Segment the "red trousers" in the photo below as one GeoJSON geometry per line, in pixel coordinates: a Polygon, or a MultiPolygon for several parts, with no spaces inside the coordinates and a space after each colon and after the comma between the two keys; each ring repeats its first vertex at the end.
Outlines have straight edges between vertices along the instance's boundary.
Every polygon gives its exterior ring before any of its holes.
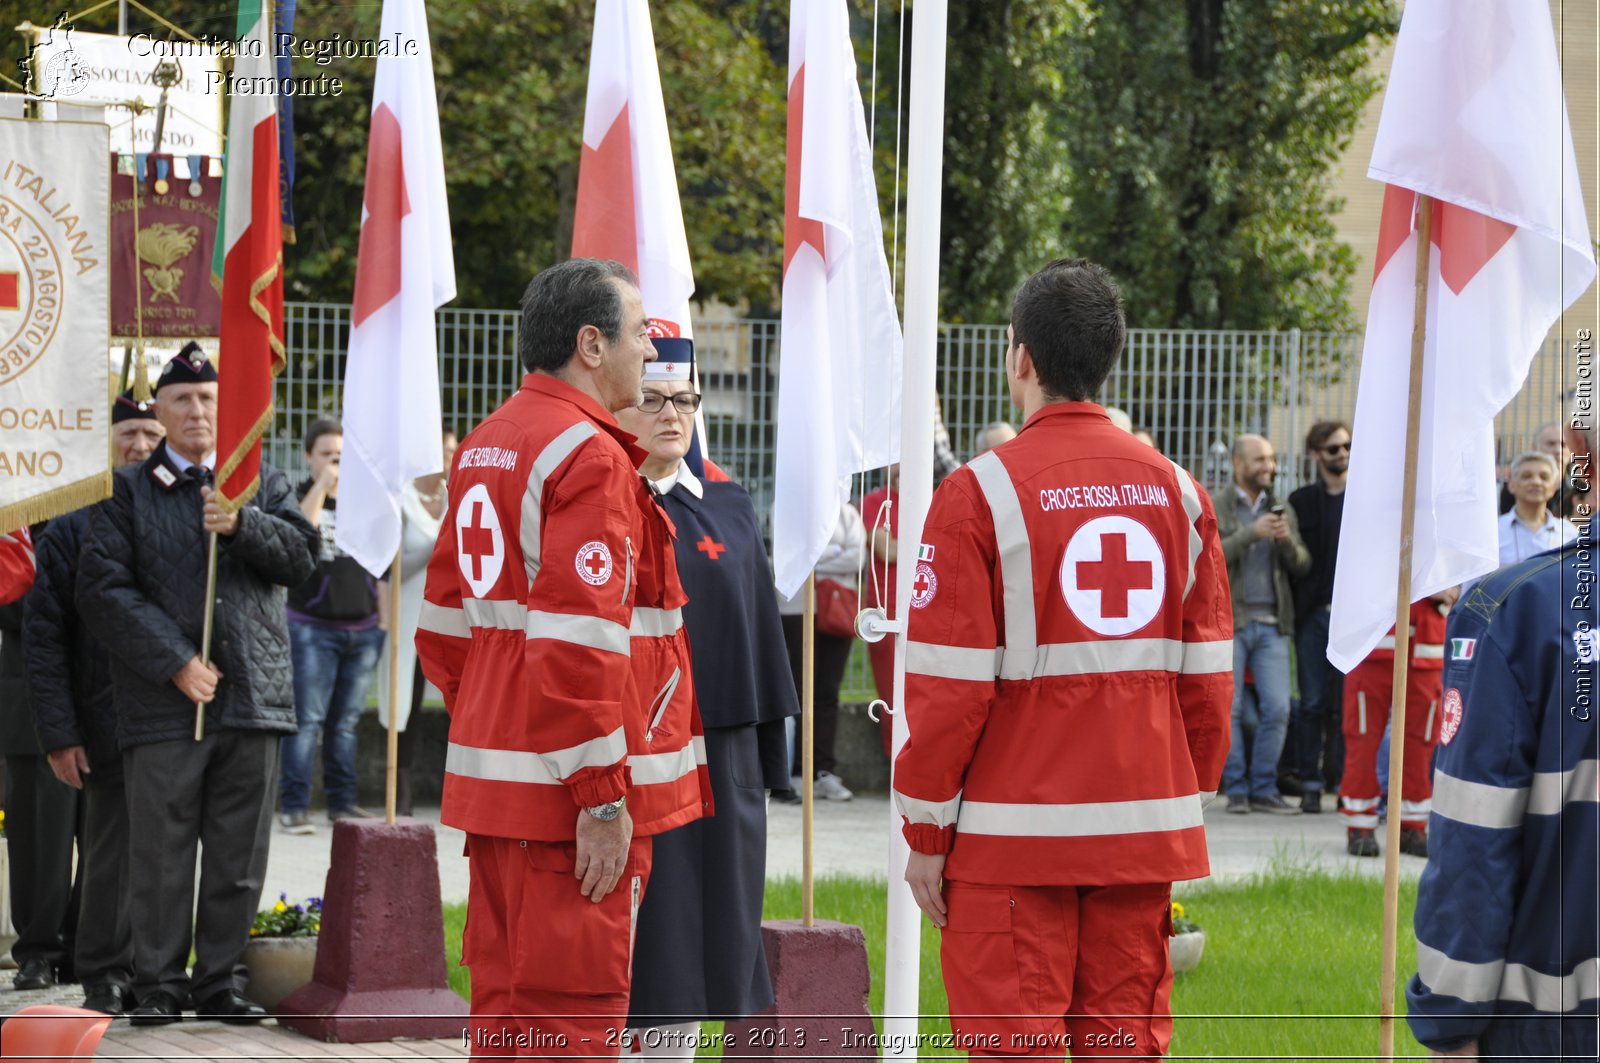
{"type": "Polygon", "coordinates": [[[1171,1037],[1170,883],[1093,887],[1071,886],[1015,887],[980,885],[947,880],[943,890],[949,921],[942,934],[941,959],[954,1034],[973,1057],[1033,1057],[1038,1058],[1161,1057],[1171,1037]]]}
{"type": "MultiPolygon", "coordinates": [[[[1367,660],[1348,673],[1344,683],[1342,727],[1346,749],[1340,792],[1341,811],[1348,827],[1374,828],[1378,825],[1377,806],[1383,789],[1377,776],[1377,756],[1391,712],[1393,672],[1392,660],[1367,660]]],[[[1403,827],[1425,831],[1431,806],[1431,757],[1438,738],[1442,671],[1412,667],[1408,673],[1400,818],[1403,827]]]]}
{"type": "Polygon", "coordinates": [[[635,922],[650,868],[651,838],[635,838],[619,885],[598,904],[581,896],[575,872],[575,845],[470,835],[468,841],[470,885],[461,963],[471,971],[472,1059],[515,1057],[566,1059],[576,1056],[617,1059],[627,1018],[635,922]]]}
{"type": "MultiPolygon", "coordinates": [[[[866,643],[875,687],[879,697],[892,709],[894,704],[893,693],[895,639],[887,637],[875,643],[866,643]]],[[[879,725],[882,745],[885,754],[893,763],[892,736],[893,714],[880,713],[879,725]]]]}

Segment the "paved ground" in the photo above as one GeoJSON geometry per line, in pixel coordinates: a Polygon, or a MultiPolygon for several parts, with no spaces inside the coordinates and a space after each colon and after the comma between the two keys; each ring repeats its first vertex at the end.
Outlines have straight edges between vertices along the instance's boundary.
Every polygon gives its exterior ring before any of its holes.
{"type": "MultiPolygon", "coordinates": [[[[353,1058],[410,1060],[459,1058],[468,1054],[461,1040],[388,1042],[368,1045],[325,1045],[269,1022],[253,1028],[189,1021],[165,1027],[134,1029],[121,1020],[111,1028],[96,1058],[134,1060],[353,1058]]],[[[1228,815],[1220,801],[1207,810],[1206,818],[1214,879],[1235,880],[1278,866],[1288,868],[1353,868],[1376,877],[1382,874],[1383,860],[1354,860],[1344,853],[1344,831],[1335,812],[1318,816],[1228,815]]],[[[863,795],[848,803],[820,803],[815,811],[815,873],[885,876],[890,819],[888,799],[863,795]]],[[[284,891],[293,899],[322,894],[330,857],[331,831],[324,821],[309,838],[274,833],[265,891],[267,898],[284,891]]],[[[802,863],[801,810],[795,806],[775,806],[771,810],[768,859],[768,876],[799,875],[802,863]]],[[[437,824],[437,810],[427,810],[422,817],[434,823],[437,833],[441,892],[446,901],[463,901],[467,894],[467,874],[460,832],[437,824]]],[[[80,1003],[81,991],[75,986],[25,993],[12,991],[8,977],[0,977],[0,1015],[34,1003],[80,1003]]],[[[1419,875],[1423,861],[1405,856],[1401,873],[1419,875]]]]}

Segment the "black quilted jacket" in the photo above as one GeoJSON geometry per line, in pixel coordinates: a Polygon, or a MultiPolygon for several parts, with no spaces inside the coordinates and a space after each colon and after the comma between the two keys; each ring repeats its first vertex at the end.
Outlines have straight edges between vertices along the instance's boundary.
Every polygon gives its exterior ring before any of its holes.
{"type": "MultiPolygon", "coordinates": [[[[178,472],[163,443],[145,463],[116,471],[113,497],[94,508],[79,567],[76,598],[80,616],[111,653],[118,742],[120,749],[193,736],[194,706],[171,681],[184,664],[200,653],[208,551],[198,482],[178,472]]],[[[315,568],[319,536],[302,514],[284,475],[263,463],[259,491],[242,512],[237,532],[220,546],[212,660],[222,675],[216,698],[207,706],[207,727],[292,733],[296,730],[284,587],[305,581],[315,568]]]]}
{"type": "Polygon", "coordinates": [[[118,760],[110,665],[106,650],[81,624],[74,599],[80,552],[88,531],[89,507],[52,520],[36,541],[37,570],[34,584],[27,597],[24,638],[30,693],[40,743],[46,752],[84,745],[93,771],[118,760]]]}

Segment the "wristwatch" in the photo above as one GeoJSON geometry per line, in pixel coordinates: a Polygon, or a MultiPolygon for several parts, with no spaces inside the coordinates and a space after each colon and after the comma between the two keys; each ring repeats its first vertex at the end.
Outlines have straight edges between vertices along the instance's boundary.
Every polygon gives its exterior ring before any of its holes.
{"type": "Polygon", "coordinates": [[[626,795],[611,802],[584,808],[588,815],[601,822],[610,822],[616,819],[626,805],[626,795]]]}

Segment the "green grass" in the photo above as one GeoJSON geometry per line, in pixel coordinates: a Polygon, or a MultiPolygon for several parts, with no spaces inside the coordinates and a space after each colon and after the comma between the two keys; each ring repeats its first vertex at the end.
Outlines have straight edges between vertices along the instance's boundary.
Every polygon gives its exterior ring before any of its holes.
{"type": "MultiPolygon", "coordinates": [[[[1282,858],[1270,871],[1247,881],[1179,888],[1178,898],[1207,934],[1205,955],[1198,969],[1176,977],[1173,993],[1174,1033],[1168,1058],[1370,1058],[1377,1053],[1382,882],[1353,874],[1297,867],[1282,858]]],[[[872,972],[870,1007],[875,1016],[882,1012],[885,927],[884,881],[840,876],[818,879],[815,890],[816,917],[861,926],[872,972]]],[[[1426,1056],[1405,1026],[1403,988],[1414,966],[1414,940],[1411,930],[1416,882],[1401,881],[1399,924],[1396,1053],[1407,1058],[1426,1056]]],[[[947,1033],[947,1003],[938,968],[938,934],[924,919],[920,976],[921,1032],[932,1035],[947,1033]]],[[[768,882],[764,917],[771,919],[799,918],[801,902],[799,880],[787,877],[768,882]]],[[[451,987],[464,996],[468,993],[467,971],[457,966],[464,905],[448,905],[444,914],[451,987]]],[[[925,1056],[959,1054],[925,1048],[925,1056]]],[[[718,1032],[720,1024],[707,1024],[707,1033],[718,1032]]]]}

